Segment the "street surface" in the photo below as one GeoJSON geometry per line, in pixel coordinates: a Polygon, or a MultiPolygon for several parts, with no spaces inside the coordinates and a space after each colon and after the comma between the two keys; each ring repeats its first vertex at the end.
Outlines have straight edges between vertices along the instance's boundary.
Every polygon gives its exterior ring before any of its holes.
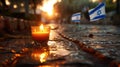
{"type": "Polygon", "coordinates": [[[92,25],[68,24],[50,24],[54,27],[58,27],[56,29],[52,29],[50,35],[49,41],[44,43],[39,44],[41,43],[36,44],[32,39],[30,35],[25,35],[27,36],[22,38],[16,39],[9,39],[0,43],[0,67],[8,67],[13,66],[22,67],[20,66],[27,67],[25,66],[34,67],[43,67],[47,66],[52,67],[90,67],[109,67],[110,65],[109,63],[105,63],[101,60],[90,54],[86,52],[79,47],[73,42],[63,38],[56,32],[58,32],[67,37],[81,42],[90,47],[96,50],[102,54],[111,58],[118,60],[120,60],[120,50],[119,52],[120,46],[120,27],[113,26],[109,25],[104,26],[100,25],[92,25]],[[44,54],[45,52],[45,62],[42,62],[38,56],[36,59],[37,54],[35,54],[36,52],[39,53],[39,52],[44,54]],[[89,35],[92,34],[92,36],[89,35]]]}
{"type": "Polygon", "coordinates": [[[61,26],[63,30],[60,31],[64,32],[63,34],[70,38],[72,38],[80,41],[97,50],[105,54],[106,55],[110,56],[117,59],[120,59],[120,50],[119,52],[120,46],[119,48],[120,42],[120,27],[109,25],[106,26],[106,25],[101,26],[103,25],[65,25],[61,26]],[[93,34],[93,37],[88,36],[91,34],[93,34]]]}

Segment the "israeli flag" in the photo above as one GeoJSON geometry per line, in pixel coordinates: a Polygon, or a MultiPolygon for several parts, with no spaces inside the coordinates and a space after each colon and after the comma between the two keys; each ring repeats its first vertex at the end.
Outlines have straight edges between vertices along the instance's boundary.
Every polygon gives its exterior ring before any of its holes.
{"type": "Polygon", "coordinates": [[[81,13],[77,13],[73,14],[71,19],[73,23],[74,22],[80,22],[81,17],[81,13]]]}
{"type": "Polygon", "coordinates": [[[103,3],[101,3],[96,7],[90,10],[89,11],[90,21],[94,21],[105,18],[106,17],[105,8],[105,3],[101,2],[103,3]]]}

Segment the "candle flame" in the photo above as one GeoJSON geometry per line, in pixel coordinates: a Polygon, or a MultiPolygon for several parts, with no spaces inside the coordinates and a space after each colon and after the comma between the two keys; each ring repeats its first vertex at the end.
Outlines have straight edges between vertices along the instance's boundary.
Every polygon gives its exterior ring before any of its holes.
{"type": "Polygon", "coordinates": [[[43,31],[44,29],[44,27],[42,23],[40,26],[40,30],[43,31]]]}
{"type": "Polygon", "coordinates": [[[62,1],[60,0],[44,0],[43,3],[43,5],[39,8],[43,11],[46,12],[49,16],[53,15],[54,11],[54,6],[56,3],[62,1]]]}

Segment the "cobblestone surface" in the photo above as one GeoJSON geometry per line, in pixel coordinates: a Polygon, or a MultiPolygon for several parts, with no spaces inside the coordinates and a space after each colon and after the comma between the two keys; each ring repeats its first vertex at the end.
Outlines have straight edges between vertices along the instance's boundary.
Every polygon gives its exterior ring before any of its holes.
{"type": "MultiPolygon", "coordinates": [[[[119,44],[120,46],[119,35],[120,37],[117,27],[108,30],[107,27],[105,32],[101,26],[77,25],[72,25],[66,24],[68,25],[59,25],[59,28],[56,30],[51,30],[50,36],[50,40],[44,44],[45,43],[39,44],[35,44],[31,37],[18,39],[10,39],[6,41],[0,42],[0,67],[10,67],[10,65],[14,65],[13,66],[17,64],[17,67],[19,67],[28,65],[33,66],[43,66],[58,67],[56,66],[65,67],[80,67],[78,66],[85,67],[108,67],[108,64],[103,63],[98,59],[91,55],[85,52],[78,48],[78,46],[74,43],[63,38],[55,32],[59,32],[70,38],[72,38],[80,41],[86,44],[86,46],[89,46],[100,52],[105,55],[118,59],[120,59],[119,44]],[[46,52],[48,51],[46,61],[47,62],[41,63],[38,57],[36,61],[35,59],[37,58],[33,58],[32,54],[38,52],[42,53],[46,52]],[[93,37],[89,37],[89,34],[93,34],[93,37]],[[46,46],[46,44],[49,46],[49,47],[46,46]],[[48,48],[44,48],[45,47],[46,47],[48,48]],[[47,51],[45,50],[48,49],[47,51]],[[99,32],[96,32],[97,31],[99,32]]],[[[111,28],[111,26],[109,27],[108,25],[108,28],[111,28]]],[[[114,27],[113,25],[112,27],[114,27]]]]}
{"type": "Polygon", "coordinates": [[[82,42],[95,49],[96,50],[97,50],[105,55],[109,56],[116,59],[120,59],[120,50],[119,52],[120,46],[119,48],[120,44],[120,28],[115,26],[111,26],[109,25],[104,27],[100,25],[78,25],[72,24],[74,25],[70,24],[66,24],[68,25],[63,25],[61,26],[60,24],[60,30],[57,30],[61,32],[68,37],[71,38],[78,40],[82,42]],[[88,36],[91,34],[94,36],[92,37],[88,36]]]}

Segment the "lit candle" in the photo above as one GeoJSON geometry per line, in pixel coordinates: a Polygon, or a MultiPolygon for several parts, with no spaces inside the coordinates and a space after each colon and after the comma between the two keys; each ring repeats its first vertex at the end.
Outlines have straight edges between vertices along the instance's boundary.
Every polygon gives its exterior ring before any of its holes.
{"type": "Polygon", "coordinates": [[[50,28],[46,26],[45,28],[42,23],[40,26],[32,26],[32,38],[37,41],[44,41],[49,39],[50,28]]]}

